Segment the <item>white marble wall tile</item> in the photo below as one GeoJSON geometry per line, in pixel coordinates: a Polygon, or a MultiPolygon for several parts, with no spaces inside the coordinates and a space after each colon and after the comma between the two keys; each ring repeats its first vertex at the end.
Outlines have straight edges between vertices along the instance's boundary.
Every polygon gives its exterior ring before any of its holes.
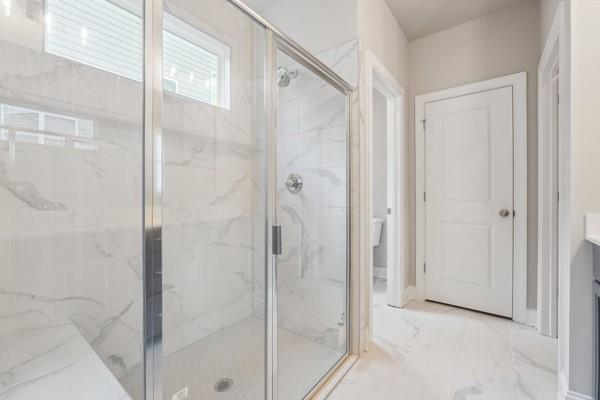
{"type": "Polygon", "coordinates": [[[40,344],[37,348],[12,354],[12,362],[19,362],[9,369],[2,368],[2,386],[0,390],[0,400],[27,400],[35,398],[52,398],[102,400],[131,399],[121,387],[118,381],[108,371],[102,362],[81,336],[71,326],[71,334],[55,342],[40,344]]]}
{"type": "Polygon", "coordinates": [[[352,40],[316,55],[320,60],[344,79],[353,87],[358,86],[358,40],[352,40]]]}
{"type": "Polygon", "coordinates": [[[289,276],[293,276],[297,278],[302,276],[302,265],[301,261],[302,245],[301,241],[284,240],[282,243],[282,254],[277,259],[277,268],[282,274],[286,274],[289,276]]]}
{"type": "Polygon", "coordinates": [[[142,307],[141,300],[131,302],[105,308],[96,312],[84,314],[70,318],[81,334],[102,358],[127,350],[139,344],[142,337],[142,331],[141,327],[142,317],[142,307]]]}
{"type": "Polygon", "coordinates": [[[347,203],[346,197],[346,169],[340,167],[336,168],[325,168],[303,171],[304,188],[298,196],[302,205],[305,206],[330,207],[346,207],[347,203]]]}
{"type": "MultiPolygon", "coordinates": [[[[0,213],[3,221],[1,231],[3,247],[0,272],[0,349],[1,357],[19,361],[18,367],[8,370],[2,366],[3,384],[12,383],[7,390],[0,389],[0,399],[47,398],[49,393],[60,398],[108,398],[110,392],[117,396],[121,387],[70,322],[74,318],[88,319],[137,295],[141,301],[141,281],[118,273],[130,271],[131,263],[118,264],[123,260],[138,256],[141,248],[141,157],[143,90],[142,83],[119,78],[102,71],[50,55],[41,48],[19,48],[22,44],[8,44],[3,36],[0,53],[11,56],[11,64],[2,64],[0,76],[0,102],[71,117],[89,119],[93,124],[93,138],[70,138],[68,132],[52,131],[47,134],[65,134],[64,144],[25,143],[14,138],[0,146],[0,213]],[[127,296],[121,291],[127,283],[127,296]]],[[[104,336],[118,344],[123,329],[109,330],[113,325],[108,317],[98,322],[96,332],[111,331],[104,336]]],[[[126,315],[118,318],[141,329],[141,307],[136,316],[126,315]]],[[[99,350],[114,356],[103,341],[96,341],[99,350]]],[[[24,19],[23,34],[33,26],[24,19]]],[[[31,34],[38,39],[42,29],[31,34]]],[[[142,343],[139,334],[136,344],[142,343]]]]}
{"type": "Polygon", "coordinates": [[[32,270],[48,268],[56,268],[84,263],[106,258],[126,256],[132,254],[132,250],[139,241],[134,230],[129,231],[123,230],[98,229],[94,230],[77,231],[22,237],[16,237],[11,240],[11,272],[16,273],[32,270]]]}
{"type": "Polygon", "coordinates": [[[319,254],[320,254],[319,262],[318,266],[315,270],[314,278],[320,282],[327,283],[343,290],[346,288],[347,280],[347,258],[346,254],[347,252],[345,248],[330,247],[326,246],[321,246],[319,254]]]}
{"type": "Polygon", "coordinates": [[[282,235],[285,239],[285,243],[284,245],[290,242],[299,242],[306,239],[309,233],[307,227],[307,220],[303,208],[282,204],[281,203],[279,215],[279,223],[282,227],[282,235]]]}
{"type": "Polygon", "coordinates": [[[342,167],[326,168],[304,170],[297,172],[303,178],[303,187],[301,192],[297,194],[290,194],[285,187],[285,181],[288,175],[287,171],[280,175],[278,179],[280,183],[279,190],[279,196],[281,204],[292,206],[315,207],[326,207],[343,208],[347,206],[346,168],[342,167]]]}
{"type": "Polygon", "coordinates": [[[107,268],[107,275],[106,280],[107,284],[106,295],[106,302],[107,306],[113,306],[118,304],[127,303],[141,299],[143,295],[143,276],[141,258],[137,255],[124,257],[111,260],[107,268]]]}
{"type": "Polygon", "coordinates": [[[338,347],[340,342],[339,332],[345,328],[345,291],[313,280],[299,279],[297,274],[290,275],[286,273],[281,273],[278,278],[279,290],[278,296],[279,316],[279,325],[308,338],[330,346],[338,347]]]}
{"type": "Polygon", "coordinates": [[[77,331],[71,327],[68,333],[58,336],[54,336],[45,341],[29,347],[16,350],[3,354],[0,363],[0,394],[10,388],[28,381],[33,378],[47,374],[66,367],[77,360],[81,353],[85,353],[89,348],[77,333],[77,331]]]}
{"type": "Polygon", "coordinates": [[[278,139],[278,160],[281,170],[305,169],[318,168],[321,164],[321,136],[319,132],[308,132],[304,133],[282,136],[278,139]]]}
{"type": "Polygon", "coordinates": [[[338,167],[346,165],[347,153],[347,127],[345,126],[332,127],[334,128],[325,129],[321,131],[321,167],[338,167]]]}
{"type": "Polygon", "coordinates": [[[315,93],[305,96],[300,99],[300,114],[299,116],[300,124],[299,128],[301,132],[312,130],[329,128],[344,125],[347,119],[346,106],[346,97],[336,90],[327,86],[315,93]]]}
{"type": "Polygon", "coordinates": [[[347,209],[340,207],[301,207],[302,225],[304,229],[303,238],[304,241],[329,247],[346,248],[346,237],[347,209]]]}
{"type": "MultiPolygon", "coordinates": [[[[11,151],[0,142],[0,258],[0,317],[7,322],[0,325],[0,354],[16,348],[32,354],[49,338],[61,338],[73,320],[82,334],[117,377],[133,373],[140,360],[141,294],[140,241],[142,104],[143,86],[136,82],[44,53],[37,28],[27,42],[38,47],[23,48],[16,44],[0,43],[0,58],[7,61],[0,69],[0,97],[16,104],[37,106],[42,110],[94,120],[94,138],[86,143],[88,150],[17,143],[11,151]]],[[[264,203],[264,169],[254,160],[264,158],[260,138],[265,123],[260,121],[263,95],[247,61],[253,58],[254,47],[245,41],[263,40],[241,16],[224,21],[223,31],[244,33],[234,40],[213,28],[211,32],[232,44],[232,109],[227,111],[166,95],[163,107],[165,166],[162,184],[165,196],[165,316],[166,348],[175,349],[205,337],[251,314],[253,289],[259,298],[263,295],[264,253],[264,232],[251,226],[250,217],[264,224],[264,213],[258,212],[264,203]]],[[[12,386],[9,393],[0,391],[0,399],[36,398],[49,391],[63,398],[126,398],[117,385],[105,383],[106,369],[95,370],[100,360],[84,348],[64,370],[54,358],[43,359],[49,373],[25,386],[12,386]]],[[[281,123],[290,134],[314,124],[315,149],[309,149],[308,158],[289,165],[294,168],[343,167],[336,131],[320,131],[333,122],[297,96],[288,113],[283,107],[281,123]]],[[[345,297],[323,285],[315,289],[301,285],[289,289],[298,297],[307,292],[312,299],[301,312],[307,316],[318,314],[320,302],[332,303],[332,308],[299,330],[318,340],[339,346],[339,310],[345,297]]],[[[351,51],[341,47],[332,52],[337,67],[347,66],[351,51]]],[[[330,204],[317,188],[313,204],[330,204]]],[[[318,85],[307,85],[306,90],[318,89],[318,85]]],[[[299,239],[309,230],[300,228],[299,239]]]]}
{"type": "Polygon", "coordinates": [[[277,114],[277,119],[278,135],[285,135],[300,132],[300,100],[297,98],[296,98],[278,103],[277,114]]]}

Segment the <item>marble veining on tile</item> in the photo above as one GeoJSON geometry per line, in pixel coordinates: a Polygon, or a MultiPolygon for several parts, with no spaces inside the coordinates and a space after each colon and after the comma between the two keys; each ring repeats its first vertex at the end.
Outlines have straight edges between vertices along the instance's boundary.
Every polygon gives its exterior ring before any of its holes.
{"type": "Polygon", "coordinates": [[[548,400],[557,398],[557,340],[540,335],[534,328],[516,323],[507,319],[431,302],[412,301],[402,309],[391,307],[385,303],[385,280],[375,279],[374,290],[373,341],[369,349],[343,379],[330,396],[331,400],[394,399],[434,400],[548,400]]]}

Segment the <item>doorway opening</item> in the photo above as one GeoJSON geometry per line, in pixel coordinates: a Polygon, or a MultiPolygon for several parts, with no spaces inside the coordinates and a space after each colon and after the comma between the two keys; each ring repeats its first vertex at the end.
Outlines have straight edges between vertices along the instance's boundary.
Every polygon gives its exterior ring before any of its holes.
{"type": "Polygon", "coordinates": [[[393,177],[393,171],[389,169],[394,160],[388,158],[388,123],[387,118],[388,99],[374,87],[373,92],[373,166],[372,175],[373,189],[372,193],[373,217],[371,242],[373,247],[373,278],[374,292],[383,293],[387,290],[387,272],[388,260],[391,261],[393,248],[389,245],[388,240],[393,238],[393,221],[387,221],[392,210],[389,203],[391,192],[389,178],[393,177]]]}
{"type": "Polygon", "coordinates": [[[367,174],[367,206],[364,215],[365,228],[364,232],[368,239],[367,259],[365,263],[368,269],[366,276],[369,280],[365,294],[369,313],[366,344],[371,343],[373,328],[373,309],[379,305],[401,307],[408,299],[404,267],[406,252],[403,233],[405,201],[403,155],[405,147],[404,90],[376,57],[372,53],[367,54],[368,110],[366,118],[367,132],[365,139],[367,174]]]}

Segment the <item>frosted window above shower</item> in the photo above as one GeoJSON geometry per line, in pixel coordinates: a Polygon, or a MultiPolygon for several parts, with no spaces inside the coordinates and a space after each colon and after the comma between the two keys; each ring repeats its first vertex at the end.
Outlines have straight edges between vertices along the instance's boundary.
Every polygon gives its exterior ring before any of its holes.
{"type": "MultiPolygon", "coordinates": [[[[46,5],[45,25],[46,51],[50,53],[118,75],[141,82],[143,78],[143,22],[140,16],[142,11],[136,8],[127,0],[47,0],[46,5]]],[[[163,90],[223,108],[229,109],[230,63],[230,47],[220,41],[170,14],[165,13],[164,22],[163,51],[163,90]]]]}

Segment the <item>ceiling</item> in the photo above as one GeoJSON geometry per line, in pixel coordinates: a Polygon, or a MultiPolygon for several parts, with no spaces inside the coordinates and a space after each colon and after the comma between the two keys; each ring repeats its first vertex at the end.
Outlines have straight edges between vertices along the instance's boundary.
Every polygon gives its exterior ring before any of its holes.
{"type": "Polygon", "coordinates": [[[386,0],[409,41],[414,40],[445,29],[468,21],[491,13],[505,7],[529,0],[386,0]]]}

